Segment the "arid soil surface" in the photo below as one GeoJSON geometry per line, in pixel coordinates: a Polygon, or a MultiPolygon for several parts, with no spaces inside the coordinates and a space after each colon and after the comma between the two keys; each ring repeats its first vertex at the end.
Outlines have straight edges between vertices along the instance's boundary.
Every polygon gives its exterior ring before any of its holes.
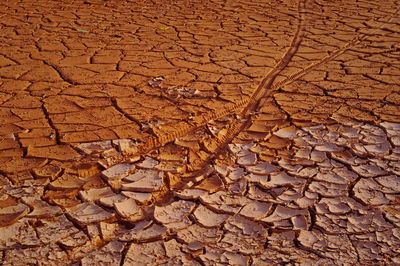
{"type": "Polygon", "coordinates": [[[150,1],[52,0],[2,0],[0,6],[0,264],[7,265],[338,265],[400,265],[400,28],[399,1],[259,0],[154,0],[150,1]]]}

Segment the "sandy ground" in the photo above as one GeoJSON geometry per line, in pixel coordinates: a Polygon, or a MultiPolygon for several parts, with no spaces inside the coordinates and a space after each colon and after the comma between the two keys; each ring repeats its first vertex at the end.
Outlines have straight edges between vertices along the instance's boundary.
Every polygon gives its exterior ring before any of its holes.
{"type": "Polygon", "coordinates": [[[80,1],[21,0],[0,2],[0,259],[4,265],[308,265],[400,265],[400,28],[399,1],[322,1],[317,0],[251,1],[237,0],[192,1],[187,0],[165,1],[80,1]]]}

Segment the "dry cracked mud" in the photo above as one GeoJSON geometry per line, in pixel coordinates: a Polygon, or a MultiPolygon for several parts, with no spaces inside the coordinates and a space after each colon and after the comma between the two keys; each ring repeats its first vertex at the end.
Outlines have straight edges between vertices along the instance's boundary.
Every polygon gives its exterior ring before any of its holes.
{"type": "Polygon", "coordinates": [[[400,29],[399,0],[371,1],[284,0],[280,1],[215,0],[211,1],[162,0],[136,1],[69,0],[65,1],[22,0],[0,2],[0,260],[3,265],[383,265],[400,265],[400,29]]]}

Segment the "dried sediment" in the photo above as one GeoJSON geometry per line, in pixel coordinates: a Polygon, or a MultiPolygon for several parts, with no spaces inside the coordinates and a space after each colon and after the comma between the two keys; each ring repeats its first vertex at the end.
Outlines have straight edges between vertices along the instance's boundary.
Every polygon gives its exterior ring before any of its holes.
{"type": "Polygon", "coordinates": [[[400,147],[399,91],[395,85],[399,75],[398,60],[398,22],[395,2],[385,1],[380,4],[359,2],[334,3],[309,1],[270,3],[223,2],[187,3],[177,6],[155,2],[134,6],[131,2],[103,3],[92,1],[70,4],[21,1],[17,3],[6,3],[1,11],[10,15],[1,17],[0,90],[0,186],[0,236],[0,256],[4,264],[36,263],[127,264],[137,263],[160,264],[239,265],[293,263],[332,264],[399,264],[399,219],[398,198],[400,147]],[[45,16],[44,7],[54,12],[45,16]],[[110,9],[115,17],[111,23],[109,16],[110,9]],[[94,22],[89,15],[101,18],[94,22]]]}

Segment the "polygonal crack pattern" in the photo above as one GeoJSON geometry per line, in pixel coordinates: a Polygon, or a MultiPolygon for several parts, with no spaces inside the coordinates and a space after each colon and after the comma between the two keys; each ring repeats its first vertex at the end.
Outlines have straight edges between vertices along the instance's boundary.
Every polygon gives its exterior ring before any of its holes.
{"type": "Polygon", "coordinates": [[[60,2],[24,0],[4,3],[0,8],[0,257],[3,265],[49,264],[112,265],[221,265],[340,264],[391,265],[400,264],[400,91],[398,85],[400,70],[398,1],[352,1],[340,2],[307,0],[291,1],[172,1],[86,1],[60,2]]]}

